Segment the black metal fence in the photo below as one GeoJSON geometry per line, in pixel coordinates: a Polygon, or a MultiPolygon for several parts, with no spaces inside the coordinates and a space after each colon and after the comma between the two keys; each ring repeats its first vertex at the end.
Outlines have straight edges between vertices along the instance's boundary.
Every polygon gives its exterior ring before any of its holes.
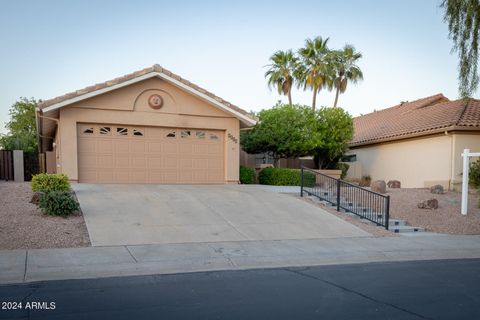
{"type": "Polygon", "coordinates": [[[384,227],[388,230],[389,222],[390,197],[361,187],[329,176],[307,168],[301,168],[302,181],[301,186],[301,196],[303,197],[304,193],[314,196],[335,206],[338,211],[344,210],[350,212],[384,227]],[[305,183],[306,177],[311,175],[315,175],[315,183],[305,183]]]}

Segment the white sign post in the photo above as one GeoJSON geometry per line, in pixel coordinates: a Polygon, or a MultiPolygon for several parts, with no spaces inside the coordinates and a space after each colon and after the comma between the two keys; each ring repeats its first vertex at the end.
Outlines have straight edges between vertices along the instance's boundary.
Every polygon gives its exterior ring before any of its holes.
{"type": "Polygon", "coordinates": [[[470,149],[464,149],[464,151],[462,155],[463,159],[463,167],[462,188],[462,192],[461,213],[463,215],[467,215],[468,207],[468,197],[469,175],[469,169],[470,163],[469,158],[472,157],[480,157],[480,153],[470,153],[470,149]]]}

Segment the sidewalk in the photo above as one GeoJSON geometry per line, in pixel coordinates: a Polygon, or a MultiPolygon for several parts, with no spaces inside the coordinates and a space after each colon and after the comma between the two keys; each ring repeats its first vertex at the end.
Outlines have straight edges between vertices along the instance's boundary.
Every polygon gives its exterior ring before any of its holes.
{"type": "Polygon", "coordinates": [[[429,234],[378,238],[370,237],[300,240],[256,241],[146,245],[78,248],[66,249],[45,249],[0,251],[0,283],[13,283],[49,280],[93,278],[132,275],[165,274],[204,271],[254,269],[255,268],[272,268],[294,266],[305,266],[393,261],[480,258],[480,236],[456,236],[429,234]]]}

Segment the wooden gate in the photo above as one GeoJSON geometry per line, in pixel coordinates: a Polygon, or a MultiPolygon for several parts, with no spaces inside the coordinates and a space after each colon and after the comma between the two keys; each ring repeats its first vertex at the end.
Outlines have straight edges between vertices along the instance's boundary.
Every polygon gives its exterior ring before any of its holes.
{"type": "Polygon", "coordinates": [[[33,175],[38,174],[40,171],[40,166],[39,157],[38,153],[34,152],[24,152],[23,156],[24,164],[24,181],[31,181],[33,175]]]}
{"type": "Polygon", "coordinates": [[[0,180],[4,180],[8,181],[10,180],[14,180],[13,159],[13,153],[12,151],[4,150],[0,150],[0,180]]]}

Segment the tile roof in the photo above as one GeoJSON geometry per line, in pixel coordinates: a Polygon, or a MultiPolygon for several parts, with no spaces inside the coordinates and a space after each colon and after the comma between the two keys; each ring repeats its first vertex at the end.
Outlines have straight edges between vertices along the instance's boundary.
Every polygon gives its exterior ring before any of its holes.
{"type": "Polygon", "coordinates": [[[480,100],[471,99],[467,100],[460,99],[460,100],[451,101],[441,94],[437,94],[432,96],[410,102],[403,103],[396,106],[364,115],[354,118],[354,126],[355,130],[354,137],[350,143],[350,147],[372,144],[387,141],[398,140],[410,137],[426,135],[447,130],[480,130],[480,100]]]}
{"type": "Polygon", "coordinates": [[[246,111],[221,98],[210,92],[187,80],[156,64],[150,67],[104,82],[95,84],[73,92],[68,93],[58,97],[43,101],[37,106],[41,109],[89,93],[116,85],[131,80],[149,73],[156,72],[164,74],[182,83],[199,92],[204,94],[222,104],[256,121],[256,118],[246,111]]]}

